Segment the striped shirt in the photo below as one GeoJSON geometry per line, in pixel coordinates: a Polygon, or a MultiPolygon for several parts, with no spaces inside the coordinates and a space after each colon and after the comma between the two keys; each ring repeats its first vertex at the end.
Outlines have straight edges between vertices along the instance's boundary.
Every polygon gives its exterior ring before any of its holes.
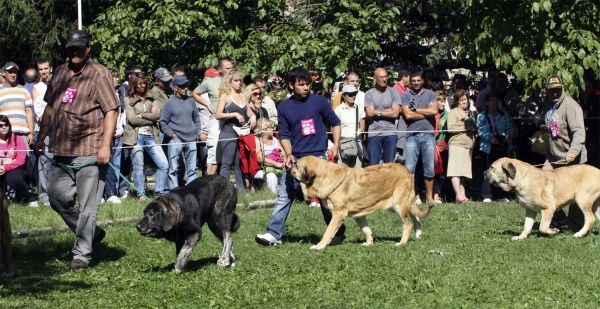
{"type": "Polygon", "coordinates": [[[4,115],[8,117],[12,127],[12,131],[17,134],[28,134],[30,131],[26,117],[26,108],[31,108],[33,104],[31,96],[24,86],[18,85],[15,87],[8,87],[4,85],[0,85],[0,114],[4,115]]]}
{"type": "Polygon", "coordinates": [[[104,115],[109,111],[118,109],[121,105],[114,92],[113,80],[110,71],[104,66],[89,59],[83,69],[78,73],[72,76],[67,62],[54,69],[52,78],[45,95],[44,99],[52,109],[51,127],[48,135],[50,139],[49,152],[59,156],[75,157],[97,155],[98,151],[102,144],[104,115]],[[65,95],[67,88],[77,89],[71,102],[65,95]]]}

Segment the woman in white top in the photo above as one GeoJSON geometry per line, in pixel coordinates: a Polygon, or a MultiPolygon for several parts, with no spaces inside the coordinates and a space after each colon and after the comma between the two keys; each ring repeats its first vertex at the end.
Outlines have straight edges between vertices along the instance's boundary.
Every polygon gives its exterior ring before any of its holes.
{"type": "Polygon", "coordinates": [[[279,140],[273,136],[274,123],[267,118],[262,118],[257,121],[254,131],[256,135],[256,151],[258,160],[263,169],[257,172],[254,176],[255,179],[263,179],[265,182],[268,188],[273,194],[277,194],[278,190],[279,177],[282,173],[284,167],[283,160],[285,153],[279,142],[279,140]]]}
{"type": "MultiPolygon", "coordinates": [[[[355,147],[358,147],[357,138],[360,134],[359,132],[363,132],[365,127],[365,114],[364,110],[355,104],[358,91],[354,85],[345,85],[342,90],[342,102],[334,111],[340,120],[342,129],[341,136],[340,148],[343,149],[343,144],[350,143],[354,143],[355,147]]],[[[358,156],[358,154],[353,156],[344,156],[343,150],[339,152],[341,162],[349,167],[354,167],[358,168],[362,167],[362,163],[358,156]]]]}

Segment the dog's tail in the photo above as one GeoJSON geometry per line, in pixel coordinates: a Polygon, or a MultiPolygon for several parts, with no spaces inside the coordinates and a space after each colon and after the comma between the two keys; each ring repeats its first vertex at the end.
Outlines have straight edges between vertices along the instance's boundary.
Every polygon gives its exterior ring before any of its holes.
{"type": "Polygon", "coordinates": [[[411,213],[421,219],[426,218],[429,214],[433,206],[431,206],[427,207],[424,211],[421,211],[421,210],[416,203],[417,202],[413,202],[411,209],[411,213]]]}
{"type": "Polygon", "coordinates": [[[240,225],[240,221],[238,215],[234,213],[232,218],[231,227],[232,227],[231,230],[232,232],[236,232],[239,229],[240,225]]]}

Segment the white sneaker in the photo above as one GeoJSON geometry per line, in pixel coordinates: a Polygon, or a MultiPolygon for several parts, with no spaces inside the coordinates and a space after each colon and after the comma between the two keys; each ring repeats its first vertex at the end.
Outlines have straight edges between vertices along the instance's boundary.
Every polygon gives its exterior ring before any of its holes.
{"type": "Polygon", "coordinates": [[[39,205],[37,201],[34,201],[27,204],[29,205],[27,206],[32,207],[39,207],[39,205]]]}
{"type": "Polygon", "coordinates": [[[100,202],[100,204],[102,204],[106,203],[106,201],[103,197],[100,202]]]}
{"type": "Polygon", "coordinates": [[[116,196],[112,196],[107,199],[108,204],[109,203],[114,204],[121,204],[121,199],[118,199],[120,198],[116,196]]]}
{"type": "Polygon", "coordinates": [[[434,201],[436,204],[441,204],[444,202],[440,199],[438,199],[434,201]]]}
{"type": "Polygon", "coordinates": [[[510,202],[510,200],[506,198],[504,198],[500,200],[502,201],[500,202],[510,202]]]}
{"type": "Polygon", "coordinates": [[[266,234],[257,234],[255,237],[255,241],[259,244],[265,246],[275,246],[280,245],[283,243],[279,240],[278,240],[273,236],[269,233],[264,233],[266,234]]]}
{"type": "Polygon", "coordinates": [[[316,198],[310,198],[310,202],[309,207],[319,207],[321,206],[319,200],[316,198]]]}
{"type": "Polygon", "coordinates": [[[483,201],[483,203],[490,203],[491,201],[491,199],[489,198],[485,198],[483,201]]]}
{"type": "Polygon", "coordinates": [[[421,199],[419,198],[416,199],[416,204],[419,205],[423,204],[422,203],[421,199]]]}
{"type": "Polygon", "coordinates": [[[123,199],[127,199],[128,197],[128,195],[129,191],[125,191],[124,194],[120,197],[121,201],[123,199]]]}
{"type": "Polygon", "coordinates": [[[51,206],[49,202],[43,202],[43,205],[49,207],[51,206]]]}

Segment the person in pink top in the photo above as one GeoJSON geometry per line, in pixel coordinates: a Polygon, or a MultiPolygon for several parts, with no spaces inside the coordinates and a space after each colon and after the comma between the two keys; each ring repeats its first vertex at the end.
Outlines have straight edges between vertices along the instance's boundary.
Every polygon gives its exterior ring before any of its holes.
{"type": "Polygon", "coordinates": [[[7,185],[16,191],[16,195],[15,202],[27,204],[32,207],[37,207],[38,205],[35,195],[30,192],[30,188],[26,181],[27,176],[25,169],[25,164],[27,152],[27,148],[23,140],[14,134],[8,117],[4,115],[0,115],[0,175],[5,175],[7,185]]]}

